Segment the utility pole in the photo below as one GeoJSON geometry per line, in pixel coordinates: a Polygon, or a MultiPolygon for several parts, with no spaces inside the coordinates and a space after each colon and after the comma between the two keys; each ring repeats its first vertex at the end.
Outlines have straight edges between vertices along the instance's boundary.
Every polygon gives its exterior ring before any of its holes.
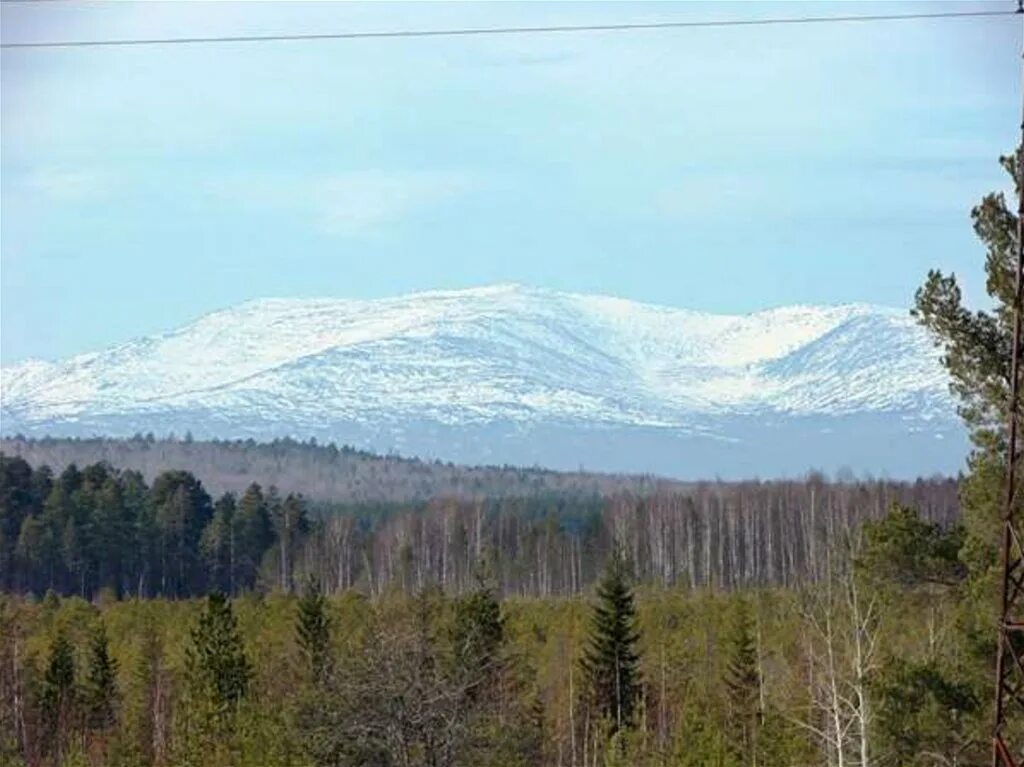
{"type": "MultiPolygon", "coordinates": [[[[1024,741],[1014,747],[1007,742],[1022,737],[1018,732],[1008,732],[1008,710],[1010,706],[1018,707],[1018,714],[1024,712],[1024,553],[1016,515],[1018,476],[1018,425],[1020,405],[1020,376],[1021,340],[1024,305],[1024,105],[1022,106],[1021,144],[1016,155],[1016,175],[1018,198],[1016,237],[1016,262],[1009,400],[1007,406],[1008,442],[1006,456],[1006,480],[1003,511],[1001,552],[1002,586],[1001,614],[998,629],[992,763],[993,767],[1019,767],[1024,741]]],[[[1018,0],[1018,19],[1024,14],[1024,0],[1018,0]]],[[[1022,99],[1024,99],[1024,78],[1022,78],[1022,99]]]]}

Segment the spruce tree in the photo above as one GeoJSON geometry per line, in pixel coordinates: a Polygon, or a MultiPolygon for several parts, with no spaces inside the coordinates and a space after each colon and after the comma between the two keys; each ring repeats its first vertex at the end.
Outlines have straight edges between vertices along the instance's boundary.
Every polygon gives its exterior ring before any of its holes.
{"type": "Polygon", "coordinates": [[[55,753],[59,764],[63,757],[64,751],[74,726],[78,696],[75,681],[75,665],[73,648],[64,630],[59,629],[51,646],[50,654],[43,680],[41,702],[47,733],[47,750],[55,753]]]}
{"type": "Polygon", "coordinates": [[[598,601],[592,612],[587,646],[582,663],[592,702],[599,714],[608,720],[612,733],[631,725],[640,693],[639,653],[637,649],[639,634],[636,624],[636,611],[634,595],[628,579],[626,562],[617,551],[610,559],[597,590],[598,601]]]}
{"type": "Polygon", "coordinates": [[[89,665],[84,688],[84,701],[88,727],[92,730],[100,731],[107,730],[115,724],[117,715],[118,693],[116,677],[117,673],[117,662],[110,657],[108,640],[104,625],[100,622],[94,631],[90,641],[89,665]]]}
{"type": "Polygon", "coordinates": [[[210,595],[196,625],[192,630],[190,643],[186,651],[186,671],[194,703],[208,707],[209,715],[223,723],[247,693],[253,671],[246,655],[231,604],[223,594],[218,592],[210,595]]]}
{"type": "Polygon", "coordinates": [[[741,599],[737,604],[725,641],[725,650],[727,654],[724,682],[728,705],[729,728],[733,735],[734,750],[738,759],[744,759],[750,764],[757,764],[757,737],[761,722],[760,697],[761,680],[757,645],[752,617],[746,600],[741,599]]]}
{"type": "Polygon", "coordinates": [[[302,652],[310,680],[316,685],[324,684],[330,673],[330,619],[326,612],[326,601],[318,583],[310,577],[305,592],[298,603],[298,614],[296,630],[297,642],[302,652]]]}
{"type": "Polygon", "coordinates": [[[494,683],[498,680],[502,667],[501,652],[505,637],[504,624],[500,603],[491,588],[481,582],[476,590],[456,601],[454,607],[454,617],[451,633],[454,663],[456,675],[466,687],[469,699],[475,700],[494,683]]]}

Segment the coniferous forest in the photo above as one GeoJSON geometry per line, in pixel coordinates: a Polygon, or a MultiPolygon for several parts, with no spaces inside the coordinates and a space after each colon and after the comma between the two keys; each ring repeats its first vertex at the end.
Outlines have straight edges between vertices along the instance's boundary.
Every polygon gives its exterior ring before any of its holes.
{"type": "Polygon", "coordinates": [[[403,498],[327,497],[255,478],[246,487],[209,489],[193,472],[173,467],[148,472],[103,461],[49,467],[8,454],[0,462],[0,764],[40,767],[63,765],[245,765],[446,767],[488,765],[723,767],[824,766],[970,767],[989,763],[998,586],[996,563],[1005,445],[1015,219],[1002,194],[991,194],[973,210],[995,312],[968,311],[955,277],[934,270],[917,292],[914,313],[939,344],[974,447],[959,478],[907,482],[822,478],[770,482],[551,486],[564,480],[549,476],[526,492],[414,493],[403,498]]]}

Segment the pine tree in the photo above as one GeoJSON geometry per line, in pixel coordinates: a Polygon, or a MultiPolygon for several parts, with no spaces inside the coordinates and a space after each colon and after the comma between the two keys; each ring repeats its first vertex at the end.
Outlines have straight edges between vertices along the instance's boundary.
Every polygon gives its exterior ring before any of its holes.
{"type": "Polygon", "coordinates": [[[116,678],[117,672],[117,662],[110,657],[108,640],[104,625],[100,622],[94,631],[90,641],[89,665],[84,687],[84,701],[88,727],[92,730],[101,731],[109,729],[116,723],[119,697],[116,678]]]}
{"type": "Polygon", "coordinates": [[[93,547],[97,562],[97,586],[111,588],[118,597],[122,595],[124,583],[124,561],[127,557],[133,542],[128,519],[126,518],[124,501],[118,479],[115,475],[111,475],[94,491],[93,521],[92,525],[97,534],[94,536],[93,547]]]}
{"type": "Polygon", "coordinates": [[[223,594],[218,592],[210,595],[196,625],[192,630],[190,643],[186,651],[186,671],[194,703],[207,707],[211,716],[223,724],[247,692],[253,671],[246,655],[231,604],[223,594]]]}
{"type": "MultiPolygon", "coordinates": [[[[966,566],[968,578],[959,607],[957,640],[972,660],[964,665],[957,676],[967,678],[977,699],[990,701],[992,642],[996,620],[998,585],[996,567],[1004,494],[1007,429],[1005,414],[1009,390],[1015,292],[1017,216],[1011,210],[1003,193],[987,194],[971,213],[975,233],[985,247],[986,290],[994,307],[988,311],[971,311],[966,307],[957,277],[933,269],[915,295],[914,315],[943,350],[943,361],[950,378],[950,388],[959,401],[959,415],[969,430],[974,449],[968,459],[967,471],[959,483],[959,497],[965,533],[958,557],[966,566]]],[[[1018,171],[1024,146],[1010,156],[1000,157],[1000,164],[1014,180],[1016,195],[1022,194],[1018,171]]],[[[979,732],[991,718],[987,704],[978,709],[972,729],[979,732]]]]}
{"type": "Polygon", "coordinates": [[[31,466],[21,458],[9,458],[0,453],[0,588],[11,591],[15,584],[16,565],[15,558],[15,551],[20,531],[25,520],[29,519],[34,509],[32,484],[33,474],[31,466]]]}
{"type": "Polygon", "coordinates": [[[43,682],[41,700],[47,733],[47,750],[56,754],[57,762],[60,762],[73,730],[78,698],[75,681],[75,665],[73,648],[64,631],[60,629],[53,640],[43,682]]]}
{"type": "MultiPolygon", "coordinates": [[[[950,376],[950,386],[960,403],[960,415],[970,430],[975,449],[969,461],[970,474],[963,482],[961,496],[968,537],[963,558],[980,574],[995,562],[1006,434],[1005,411],[1008,387],[1010,350],[1012,346],[1012,309],[1015,291],[1016,239],[1016,217],[1011,211],[1003,193],[993,193],[984,197],[971,213],[975,232],[986,248],[986,288],[995,305],[992,311],[969,311],[964,304],[961,288],[955,276],[932,270],[916,294],[913,314],[944,350],[943,362],[950,376]]],[[[1020,195],[1018,172],[1021,148],[1014,156],[1000,157],[1000,163],[1013,179],[1020,195]]]]}
{"type": "Polygon", "coordinates": [[[750,608],[746,601],[741,599],[737,604],[725,642],[727,657],[724,681],[728,702],[729,728],[736,736],[733,741],[737,759],[746,759],[748,764],[757,764],[757,737],[761,722],[760,697],[761,681],[757,643],[750,608]]]}
{"type": "Polygon", "coordinates": [[[608,719],[612,733],[632,725],[634,715],[640,692],[639,656],[637,648],[639,635],[636,624],[636,611],[634,595],[628,580],[626,564],[620,553],[614,553],[610,560],[597,590],[598,602],[593,608],[587,645],[582,663],[592,702],[599,714],[608,719]]]}
{"type": "Polygon", "coordinates": [[[298,604],[298,614],[296,630],[298,644],[305,660],[309,677],[314,684],[319,685],[326,681],[330,673],[330,620],[326,612],[326,601],[318,583],[311,578],[303,595],[298,604]]]}
{"type": "Polygon", "coordinates": [[[274,542],[274,531],[267,502],[259,485],[253,482],[239,500],[235,515],[236,544],[235,549],[235,559],[237,571],[236,588],[250,588],[255,585],[264,553],[274,542]]]}
{"type": "Polygon", "coordinates": [[[189,472],[176,470],[162,472],[154,481],[150,494],[150,502],[155,527],[159,578],[159,592],[166,596],[184,596],[201,590],[205,580],[199,554],[199,543],[202,532],[212,517],[212,506],[210,498],[199,481],[189,472]]]}
{"type": "Polygon", "coordinates": [[[233,494],[225,493],[215,503],[212,519],[203,531],[200,542],[201,551],[208,571],[208,581],[212,589],[231,595],[235,593],[235,535],[236,531],[235,500],[233,494]]]}

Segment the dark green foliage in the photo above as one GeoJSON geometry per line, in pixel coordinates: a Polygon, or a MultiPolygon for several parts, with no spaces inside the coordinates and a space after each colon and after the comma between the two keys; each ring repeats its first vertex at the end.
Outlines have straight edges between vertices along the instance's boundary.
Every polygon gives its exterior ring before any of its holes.
{"type": "Polygon", "coordinates": [[[208,571],[208,582],[211,588],[227,594],[235,593],[236,564],[235,563],[236,505],[234,495],[225,492],[215,503],[212,519],[202,534],[201,547],[202,555],[208,571]]]}
{"type": "MultiPolygon", "coordinates": [[[[996,570],[1003,504],[1007,434],[1006,409],[1011,383],[1010,368],[1016,264],[1016,219],[1001,192],[986,195],[971,213],[975,233],[985,247],[986,289],[993,302],[992,311],[971,311],[965,306],[957,277],[932,270],[916,295],[914,314],[944,351],[943,361],[950,376],[952,390],[959,399],[961,416],[971,432],[974,449],[968,460],[968,469],[959,486],[964,529],[958,558],[966,570],[966,582],[959,592],[957,650],[966,660],[963,681],[971,685],[971,695],[986,703],[991,699],[990,662],[994,658],[999,586],[996,570]]],[[[905,583],[949,559],[944,545],[934,550],[941,537],[931,535],[926,541],[932,548],[919,557],[913,553],[895,556],[896,567],[906,568],[905,583]]],[[[1017,172],[1023,147],[1012,155],[1000,158],[1000,163],[1013,179],[1018,196],[1021,191],[1017,172]]],[[[920,674],[915,678],[936,696],[946,689],[931,676],[920,674]]],[[[977,731],[992,714],[983,709],[972,724],[977,731]]],[[[1019,517],[1022,494],[1018,492],[1015,501],[1019,517]]],[[[948,578],[951,568],[947,566],[941,578],[948,578]]],[[[891,710],[896,713],[902,708],[895,704],[891,710]]],[[[913,709],[904,707],[911,718],[913,709]]]]}
{"type": "MultiPolygon", "coordinates": [[[[976,452],[971,461],[971,474],[980,473],[987,475],[984,488],[968,481],[961,495],[968,536],[978,537],[979,543],[966,542],[977,552],[990,546],[999,512],[998,486],[990,483],[1000,471],[990,472],[985,464],[993,460],[997,466],[1004,447],[1006,434],[1005,411],[1010,381],[1009,361],[1012,344],[1012,309],[1014,290],[1016,216],[1010,211],[1003,193],[993,193],[986,196],[971,212],[975,232],[986,248],[986,288],[995,305],[992,311],[970,311],[964,306],[962,293],[955,275],[932,270],[916,295],[913,315],[929,330],[944,353],[943,360],[950,376],[952,390],[959,397],[961,416],[971,430],[976,452]]],[[[1001,157],[1000,162],[1016,183],[1018,152],[1015,157],[1001,157]]]]}
{"type": "Polygon", "coordinates": [[[632,726],[640,692],[639,654],[637,649],[639,634],[637,629],[635,600],[629,581],[625,559],[618,551],[610,559],[603,577],[597,589],[598,600],[593,609],[588,636],[588,643],[582,662],[592,703],[599,714],[607,719],[612,732],[632,726]]]}
{"type": "MultiPolygon", "coordinates": [[[[215,590],[232,593],[255,587],[264,557],[277,546],[277,537],[267,504],[257,484],[251,487],[237,510],[233,495],[221,496],[215,507],[197,478],[184,471],[163,472],[148,489],[139,472],[119,472],[102,462],[80,470],[70,464],[55,481],[46,466],[33,471],[24,460],[0,455],[0,589],[71,594],[91,598],[102,589],[118,597],[126,595],[183,597],[215,590]]],[[[301,498],[290,496],[277,504],[287,538],[280,562],[280,584],[288,587],[295,552],[309,528],[301,498]]]]}
{"type": "Polygon", "coordinates": [[[315,685],[322,685],[329,676],[331,669],[331,655],[330,620],[326,612],[326,601],[318,583],[311,578],[303,595],[298,602],[298,613],[296,631],[296,639],[303,656],[309,678],[315,685]]]}
{"type": "MultiPolygon", "coordinates": [[[[956,277],[933,269],[916,295],[914,314],[925,327],[932,331],[945,353],[944,360],[951,377],[951,386],[961,400],[963,417],[979,443],[1002,431],[1006,394],[1008,390],[1010,350],[1012,343],[1012,306],[1015,284],[1013,276],[1015,257],[1014,247],[1016,218],[1010,210],[1002,193],[993,193],[986,196],[971,212],[975,232],[986,248],[986,289],[996,304],[993,312],[969,311],[963,304],[962,294],[956,277]]],[[[1016,181],[1016,158],[1000,157],[1000,163],[1016,181]]]]}
{"type": "Polygon", "coordinates": [[[83,689],[83,700],[87,728],[94,730],[107,730],[116,723],[119,698],[117,686],[117,663],[110,655],[107,635],[103,623],[99,622],[93,631],[90,641],[88,670],[83,689]]]}
{"type": "Polygon", "coordinates": [[[56,635],[52,643],[43,681],[41,696],[42,709],[45,720],[46,741],[44,747],[46,751],[56,754],[59,759],[64,752],[65,747],[77,726],[78,704],[78,693],[76,685],[74,653],[73,648],[65,632],[61,630],[56,635]]]}
{"type": "Polygon", "coordinates": [[[0,454],[0,589],[9,590],[17,587],[15,561],[15,553],[23,523],[32,513],[34,506],[34,497],[31,468],[27,462],[19,458],[10,458],[0,454]]]}
{"type": "Polygon", "coordinates": [[[897,504],[881,520],[865,522],[863,529],[863,547],[856,564],[860,572],[873,579],[895,583],[903,587],[929,585],[949,587],[960,584],[967,572],[959,556],[963,543],[963,528],[958,526],[948,529],[921,519],[917,510],[897,504]]]}
{"type": "Polygon", "coordinates": [[[127,514],[127,508],[122,494],[121,485],[116,476],[107,476],[95,492],[93,499],[92,527],[94,542],[94,553],[97,562],[96,573],[97,584],[110,584],[118,597],[122,594],[125,583],[126,558],[134,536],[133,521],[127,514]]]}
{"type": "Polygon", "coordinates": [[[909,767],[932,765],[942,759],[951,764],[971,764],[970,756],[982,757],[982,749],[977,748],[975,733],[977,722],[970,717],[978,709],[978,699],[969,685],[954,680],[935,661],[915,662],[893,658],[877,673],[872,687],[878,701],[876,716],[880,745],[883,753],[889,754],[892,762],[909,767]]]}
{"type": "Polygon", "coordinates": [[[504,641],[504,623],[499,602],[491,588],[481,585],[478,589],[456,601],[453,634],[453,643],[456,665],[470,673],[479,675],[483,678],[493,675],[497,670],[499,651],[504,641]]]}
{"type": "Polygon", "coordinates": [[[185,471],[168,471],[157,477],[150,492],[150,499],[157,531],[157,543],[160,569],[159,576],[159,593],[171,596],[182,596],[202,591],[205,585],[205,578],[199,555],[199,543],[202,532],[212,517],[212,507],[210,498],[196,478],[185,471]]]}
{"type": "Polygon", "coordinates": [[[732,741],[735,754],[739,757],[756,754],[758,747],[757,736],[762,720],[760,701],[761,683],[757,642],[750,608],[745,599],[737,603],[725,641],[726,663],[724,683],[728,706],[728,729],[735,734],[732,741]]]}
{"type": "Polygon", "coordinates": [[[255,587],[260,565],[265,552],[274,542],[274,531],[268,504],[259,485],[253,483],[239,499],[235,513],[235,539],[236,587],[242,589],[255,587]]]}
{"type": "Polygon", "coordinates": [[[196,625],[192,630],[186,656],[187,679],[194,699],[198,704],[207,706],[213,716],[222,718],[234,712],[238,704],[247,693],[252,674],[252,670],[245,651],[230,601],[223,594],[215,593],[209,596],[196,625]]]}

